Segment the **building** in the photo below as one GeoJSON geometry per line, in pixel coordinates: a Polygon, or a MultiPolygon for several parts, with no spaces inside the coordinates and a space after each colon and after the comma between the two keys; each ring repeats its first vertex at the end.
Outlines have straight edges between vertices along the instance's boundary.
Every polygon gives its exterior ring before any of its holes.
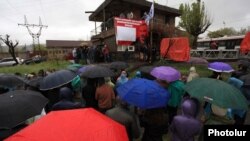
{"type": "Polygon", "coordinates": [[[67,57],[71,57],[72,50],[75,48],[85,47],[89,47],[91,44],[91,42],[89,41],[80,41],[64,40],[46,40],[46,44],[48,55],[48,59],[66,59],[67,57]]]}
{"type": "MultiPolygon", "coordinates": [[[[145,12],[149,12],[152,3],[145,0],[105,0],[89,17],[89,21],[95,22],[95,29],[91,31],[91,40],[94,45],[102,44],[104,41],[110,47],[110,51],[114,53],[119,53],[118,48],[119,48],[116,44],[115,30],[114,25],[114,17],[119,17],[130,18],[136,20],[141,20],[145,12]],[[101,26],[97,27],[97,22],[101,22],[101,26]]],[[[159,49],[160,42],[163,37],[173,37],[175,32],[175,17],[181,16],[179,10],[165,6],[155,3],[154,8],[154,12],[153,25],[151,20],[150,27],[152,34],[152,42],[155,47],[159,49]]]]}

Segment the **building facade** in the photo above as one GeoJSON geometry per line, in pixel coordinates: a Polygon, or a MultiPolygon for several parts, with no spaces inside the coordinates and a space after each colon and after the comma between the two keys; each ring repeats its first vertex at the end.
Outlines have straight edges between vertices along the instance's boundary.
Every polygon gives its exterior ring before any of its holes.
{"type": "Polygon", "coordinates": [[[46,40],[46,45],[48,54],[47,58],[50,59],[68,59],[72,58],[72,50],[75,48],[85,47],[89,47],[91,44],[91,42],[89,41],[81,41],[63,40],[46,40]]]}
{"type": "MultiPolygon", "coordinates": [[[[91,40],[94,45],[102,44],[104,41],[110,47],[110,51],[114,53],[119,53],[119,48],[116,43],[115,31],[114,22],[114,17],[127,18],[137,20],[141,20],[146,12],[148,13],[150,9],[152,3],[145,0],[105,0],[89,17],[89,21],[95,22],[95,28],[91,32],[91,40]],[[102,22],[100,26],[96,26],[98,22],[102,22]]],[[[179,10],[165,6],[155,3],[154,8],[154,16],[153,20],[151,20],[149,28],[149,35],[151,35],[151,41],[155,47],[159,49],[161,39],[165,37],[175,37],[175,18],[181,15],[180,14],[179,10]]]]}

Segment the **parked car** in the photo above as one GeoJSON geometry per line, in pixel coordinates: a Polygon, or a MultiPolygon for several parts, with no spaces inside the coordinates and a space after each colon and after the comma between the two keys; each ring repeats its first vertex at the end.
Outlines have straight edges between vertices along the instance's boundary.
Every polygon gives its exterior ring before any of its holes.
{"type": "Polygon", "coordinates": [[[23,61],[22,63],[27,65],[30,64],[35,63],[39,63],[47,60],[46,59],[46,58],[39,55],[35,55],[37,56],[33,56],[32,58],[29,58],[23,61]]]}
{"type": "MultiPolygon", "coordinates": [[[[9,58],[4,58],[0,60],[0,67],[9,66],[13,66],[17,65],[17,64],[13,58],[11,57],[7,57],[9,58]]],[[[18,58],[20,57],[16,57],[17,60],[19,64],[22,64],[23,60],[23,59],[18,58]]]]}

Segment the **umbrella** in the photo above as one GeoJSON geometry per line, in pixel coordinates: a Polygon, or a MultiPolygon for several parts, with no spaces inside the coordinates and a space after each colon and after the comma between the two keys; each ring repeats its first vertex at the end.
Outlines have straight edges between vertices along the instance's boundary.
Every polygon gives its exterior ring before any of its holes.
{"type": "Polygon", "coordinates": [[[75,64],[71,64],[67,66],[67,69],[72,71],[76,71],[83,66],[81,64],[73,63],[75,64]]]}
{"type": "Polygon", "coordinates": [[[116,89],[118,94],[121,98],[123,100],[130,104],[134,105],[143,109],[149,109],[161,107],[165,107],[170,97],[170,95],[167,90],[162,87],[155,81],[140,78],[136,78],[130,80],[124,84],[120,86],[116,89]]]}
{"type": "Polygon", "coordinates": [[[24,81],[26,84],[35,88],[39,88],[40,84],[43,80],[43,77],[36,77],[38,78],[34,78],[30,80],[24,80],[24,81]]]}
{"type": "Polygon", "coordinates": [[[239,90],[233,86],[223,81],[215,79],[207,78],[197,78],[185,84],[184,88],[190,95],[197,98],[201,100],[205,100],[211,103],[221,107],[224,108],[242,109],[246,109],[248,108],[246,99],[243,95],[240,90],[239,90]]]}
{"type": "Polygon", "coordinates": [[[181,73],[177,70],[174,68],[167,66],[159,66],[161,67],[156,67],[149,73],[153,76],[158,79],[164,80],[168,82],[172,82],[180,79],[181,75],[181,73]]]}
{"type": "Polygon", "coordinates": [[[205,58],[195,57],[190,57],[189,61],[188,62],[188,63],[193,64],[208,64],[208,62],[205,58]]]}
{"type": "Polygon", "coordinates": [[[24,83],[22,78],[18,76],[10,74],[1,74],[0,77],[0,86],[4,87],[11,88],[23,85],[24,83]]]}
{"type": "Polygon", "coordinates": [[[128,68],[129,67],[128,63],[120,61],[115,61],[117,62],[112,62],[110,65],[111,70],[112,69],[116,69],[119,70],[128,68]]]}
{"type": "Polygon", "coordinates": [[[56,111],[51,112],[34,123],[6,139],[6,141],[17,141],[15,140],[22,141],[32,140],[39,141],[59,141],[57,140],[64,141],[128,141],[128,138],[125,127],[117,122],[98,112],[91,108],[87,108],[83,109],[68,110],[56,111]]]}
{"type": "Polygon", "coordinates": [[[61,70],[57,71],[48,75],[45,77],[43,79],[40,83],[40,90],[44,90],[43,91],[52,89],[57,88],[66,84],[72,81],[77,75],[73,72],[69,70],[61,70]]]}
{"type": "Polygon", "coordinates": [[[247,60],[239,60],[238,63],[238,65],[241,65],[247,68],[250,67],[250,62],[247,60]]]}
{"type": "Polygon", "coordinates": [[[0,95],[0,104],[1,102],[0,111],[0,129],[9,129],[14,127],[27,120],[27,119],[40,114],[47,103],[48,99],[44,97],[41,93],[29,90],[14,90],[16,91],[12,91],[0,95]]]}
{"type": "Polygon", "coordinates": [[[146,78],[150,80],[154,80],[156,78],[149,73],[153,70],[153,68],[156,66],[143,66],[139,68],[139,70],[141,73],[142,78],[146,78]]]}
{"type": "Polygon", "coordinates": [[[209,63],[208,68],[210,70],[217,72],[225,72],[229,73],[234,71],[234,70],[229,64],[222,62],[212,62],[214,63],[209,63]]]}
{"type": "Polygon", "coordinates": [[[91,78],[105,77],[109,77],[114,76],[114,72],[110,69],[106,67],[100,66],[94,66],[87,69],[87,70],[80,74],[82,77],[91,78]]]}
{"type": "Polygon", "coordinates": [[[84,72],[88,69],[96,65],[87,65],[85,66],[84,66],[78,69],[77,74],[80,74],[84,72]]]}
{"type": "Polygon", "coordinates": [[[143,66],[139,68],[139,71],[143,73],[150,74],[150,73],[153,69],[155,66],[143,66]]]}

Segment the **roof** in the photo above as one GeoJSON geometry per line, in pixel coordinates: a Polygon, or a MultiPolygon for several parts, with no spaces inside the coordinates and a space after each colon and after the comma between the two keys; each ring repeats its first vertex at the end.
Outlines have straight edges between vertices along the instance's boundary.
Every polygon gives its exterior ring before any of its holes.
{"type": "Polygon", "coordinates": [[[88,46],[92,43],[89,41],[81,41],[65,40],[46,40],[46,45],[48,48],[53,47],[79,47],[84,46],[88,46]]]}
{"type": "MultiPolygon", "coordinates": [[[[119,11],[123,12],[124,9],[125,11],[125,8],[131,8],[131,3],[133,6],[134,7],[138,7],[143,10],[148,11],[149,11],[150,8],[152,3],[145,0],[106,0],[89,16],[89,20],[92,21],[104,21],[102,20],[103,14],[103,10],[105,7],[105,12],[109,11],[113,12],[114,10],[115,12],[119,11]],[[125,4],[127,3],[128,5],[125,4]]],[[[162,13],[168,15],[179,16],[181,15],[178,9],[173,8],[166,6],[160,5],[156,3],[155,3],[154,7],[155,9],[155,13],[162,13]]]]}

